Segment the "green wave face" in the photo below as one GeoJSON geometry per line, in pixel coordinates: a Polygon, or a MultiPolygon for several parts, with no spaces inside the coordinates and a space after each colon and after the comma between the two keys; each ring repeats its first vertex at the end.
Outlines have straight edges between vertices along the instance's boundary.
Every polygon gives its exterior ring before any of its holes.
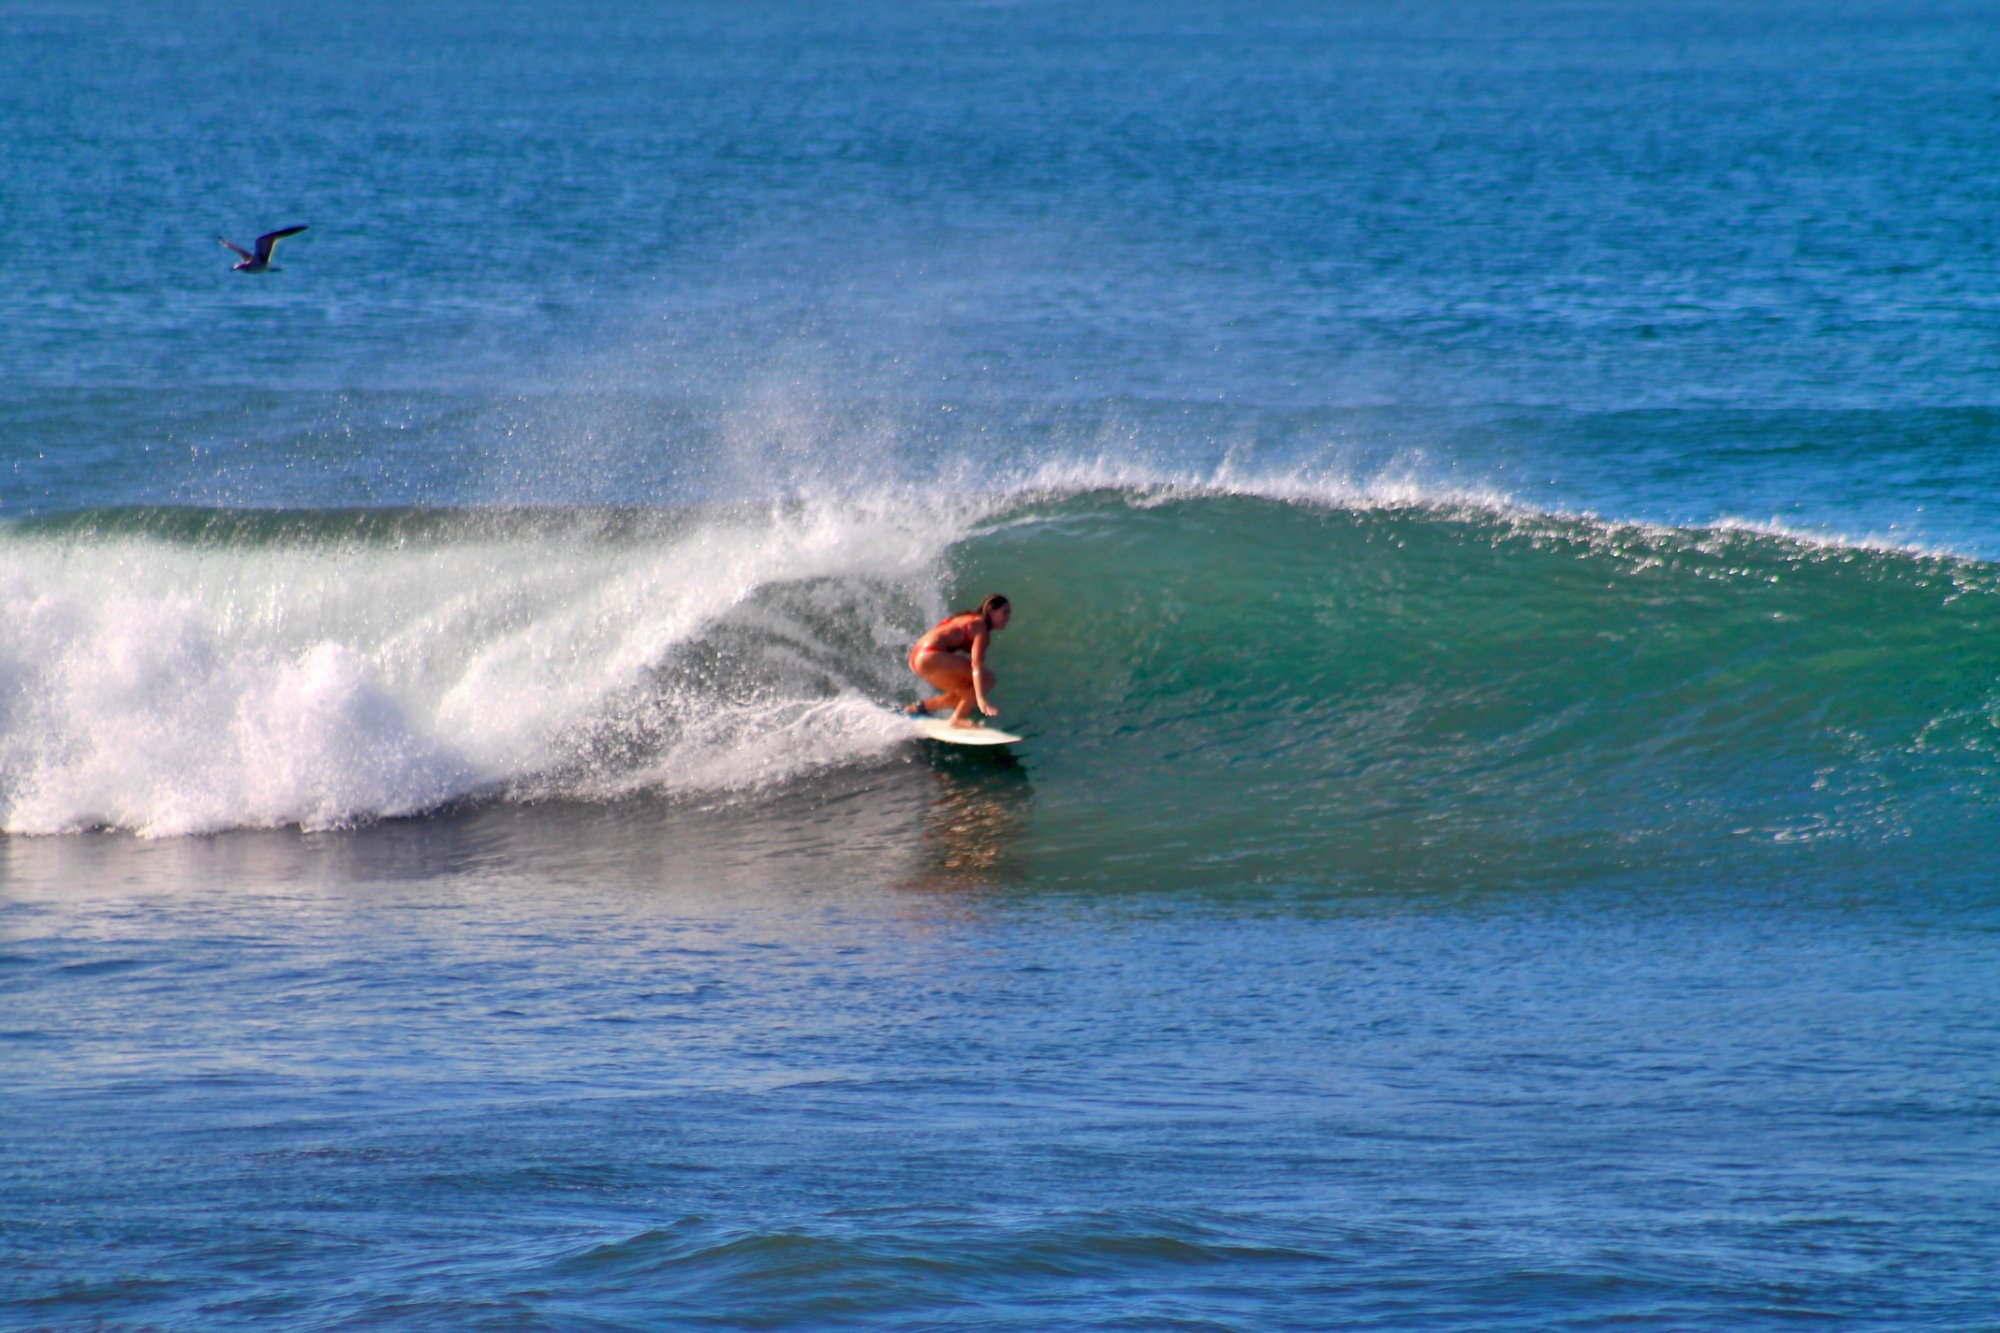
{"type": "Polygon", "coordinates": [[[1039,806],[1064,857],[1144,863],[1165,879],[1247,875],[1277,881],[1491,880],[1724,861],[1808,842],[1856,852],[1989,827],[1999,644],[1992,569],[1967,562],[1799,542],[1766,533],[1625,528],[1476,509],[1327,509],[1230,496],[1141,505],[1099,495],[1066,502],[967,543],[959,553],[965,598],[1003,588],[1020,610],[995,655],[1007,717],[1037,732],[1036,780],[1072,798],[1039,806]]]}
{"type": "Polygon", "coordinates": [[[1745,875],[1782,885],[1841,866],[1840,883],[1894,885],[1945,859],[1981,855],[1994,834],[1996,570],[1974,561],[1811,542],[1760,531],[1626,527],[1474,504],[1377,503],[1128,487],[981,499],[949,512],[929,500],[704,510],[281,511],[107,510],[17,524],[0,536],[0,588],[14,632],[0,650],[0,798],[9,832],[70,832],[107,826],[163,835],[251,826],[341,826],[474,800],[605,800],[645,793],[752,804],[858,781],[915,753],[882,704],[912,692],[900,655],[929,616],[1002,590],[1018,609],[993,651],[1002,724],[1028,735],[1012,768],[937,760],[951,827],[975,830],[977,845],[946,848],[962,864],[1027,867],[1039,884],[1331,886],[1365,891],[1674,878],[1700,885],[1745,875]]]}

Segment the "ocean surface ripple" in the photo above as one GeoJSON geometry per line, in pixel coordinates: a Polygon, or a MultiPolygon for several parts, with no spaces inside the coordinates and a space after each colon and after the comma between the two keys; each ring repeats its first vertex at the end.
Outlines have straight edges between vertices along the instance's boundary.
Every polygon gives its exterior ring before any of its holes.
{"type": "Polygon", "coordinates": [[[659,3],[243,6],[7,0],[0,14],[0,1330],[392,1330],[1879,1330],[1992,1328],[2000,1305],[2000,876],[2000,262],[1994,184],[2000,17],[1990,0],[1342,0],[659,3]],[[993,649],[999,722],[1025,739],[996,754],[919,743],[892,711],[915,693],[903,653],[935,618],[1001,590],[1018,612],[993,649]],[[299,224],[272,273],[239,274],[215,241],[299,224]]]}

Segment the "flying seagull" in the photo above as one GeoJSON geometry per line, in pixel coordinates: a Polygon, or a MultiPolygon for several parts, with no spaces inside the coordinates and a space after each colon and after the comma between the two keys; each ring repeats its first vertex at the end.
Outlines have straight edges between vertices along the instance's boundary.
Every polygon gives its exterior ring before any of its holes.
{"type": "Polygon", "coordinates": [[[279,270],[274,269],[270,262],[275,245],[279,240],[307,230],[307,225],[297,225],[265,233],[256,238],[254,252],[240,247],[218,236],[218,243],[240,255],[242,261],[234,265],[232,271],[254,273],[279,270]]]}

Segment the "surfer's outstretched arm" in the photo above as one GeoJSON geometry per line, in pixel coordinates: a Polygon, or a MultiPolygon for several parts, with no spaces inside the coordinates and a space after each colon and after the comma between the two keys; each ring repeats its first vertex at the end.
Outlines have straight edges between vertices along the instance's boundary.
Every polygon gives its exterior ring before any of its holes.
{"type": "Polygon", "coordinates": [[[983,626],[973,632],[970,653],[971,680],[974,698],[979,709],[986,717],[997,716],[998,710],[986,699],[985,689],[993,678],[984,665],[986,650],[990,640],[990,633],[983,626]]]}

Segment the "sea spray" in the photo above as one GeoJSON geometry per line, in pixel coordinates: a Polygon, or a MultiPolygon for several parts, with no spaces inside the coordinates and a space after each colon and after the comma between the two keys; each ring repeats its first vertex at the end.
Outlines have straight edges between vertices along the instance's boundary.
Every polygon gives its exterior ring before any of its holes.
{"type": "Polygon", "coordinates": [[[1198,842],[1203,820],[1223,819],[1279,871],[1303,858],[1457,846],[1464,855],[1535,858],[1554,848],[1704,847],[1713,837],[1897,837],[1946,793],[1985,792],[1994,749],[1995,576],[1983,562],[1736,526],[1677,528],[1554,514],[1394,472],[1380,477],[1161,473],[1116,461],[1048,463],[1001,484],[689,509],[288,512],[108,511],[17,525],[0,537],[7,614],[4,827],[16,833],[117,827],[157,836],[247,826],[322,827],[418,813],[465,799],[606,799],[644,791],[752,799],[818,771],[909,756],[885,708],[911,690],[901,659],[910,637],[956,600],[1006,590],[1023,612],[996,648],[1003,706],[1030,734],[1026,759],[1049,778],[1083,777],[1079,806],[1045,813],[1052,825],[1097,809],[1091,840],[1118,855],[1198,842]]]}
{"type": "MultiPolygon", "coordinates": [[[[210,525],[181,514],[111,516],[0,536],[0,609],[11,629],[0,655],[8,702],[0,748],[0,797],[7,831],[44,833],[107,826],[160,835],[289,824],[317,827],[418,812],[458,798],[511,789],[548,792],[547,772],[588,770],[588,754],[573,745],[608,708],[640,691],[657,717],[667,704],[645,689],[651,673],[706,636],[763,632],[812,649],[802,632],[759,618],[756,602],[776,589],[807,588],[829,620],[860,627],[870,649],[829,660],[800,696],[781,674],[743,683],[740,711],[822,703],[830,680],[881,691],[893,644],[933,606],[941,533],[852,508],[775,508],[607,520],[601,515],[443,515],[394,523],[340,514],[272,516],[265,525],[210,525]]],[[[712,694],[677,707],[690,718],[723,706],[712,694]]]]}

